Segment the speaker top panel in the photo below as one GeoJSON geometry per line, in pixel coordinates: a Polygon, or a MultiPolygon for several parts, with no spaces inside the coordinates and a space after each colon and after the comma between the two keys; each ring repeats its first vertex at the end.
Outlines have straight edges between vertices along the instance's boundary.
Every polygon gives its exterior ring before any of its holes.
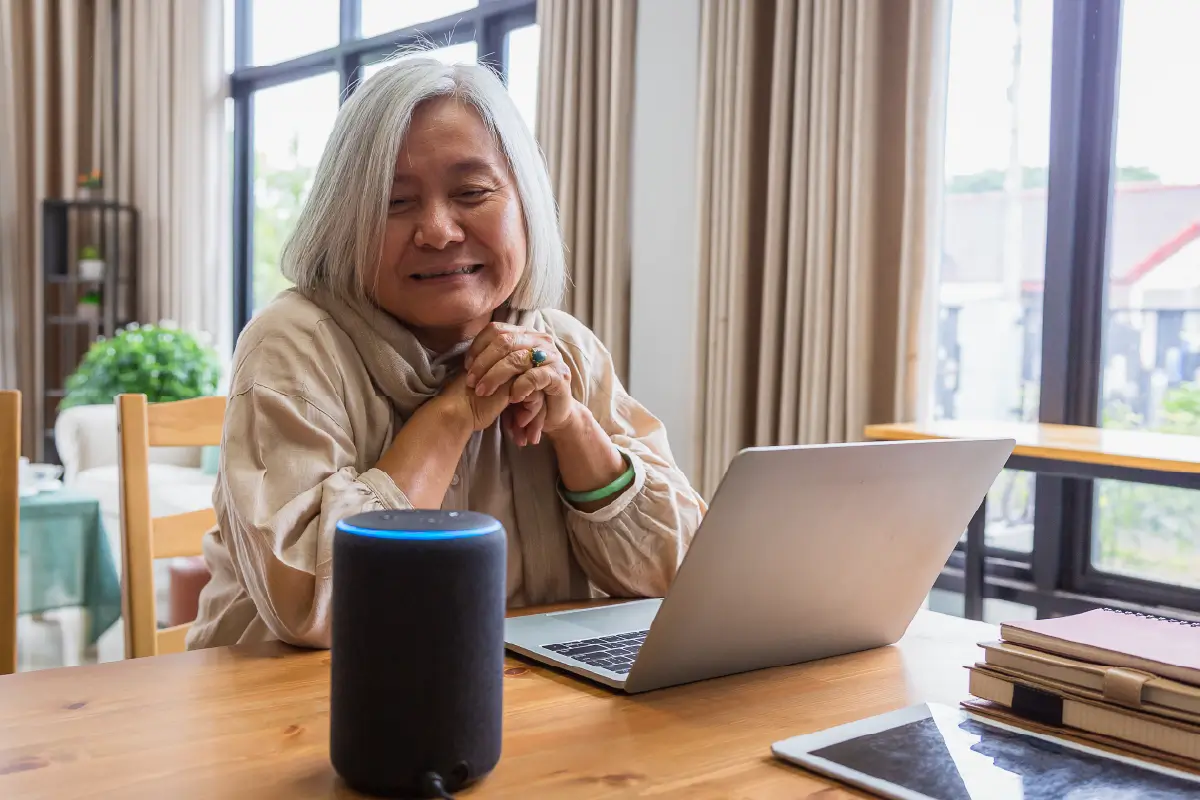
{"type": "Polygon", "coordinates": [[[389,510],[363,513],[340,520],[336,526],[338,530],[350,534],[392,539],[413,540],[452,539],[484,535],[500,531],[502,527],[499,521],[489,515],[468,511],[415,510],[389,510]]]}

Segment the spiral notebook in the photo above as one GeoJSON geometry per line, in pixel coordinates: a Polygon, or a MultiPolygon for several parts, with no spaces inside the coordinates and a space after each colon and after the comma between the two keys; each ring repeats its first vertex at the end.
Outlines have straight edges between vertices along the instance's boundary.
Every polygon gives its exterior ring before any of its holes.
{"type": "Polygon", "coordinates": [[[1099,609],[1072,616],[1041,620],[1006,623],[1001,626],[1001,636],[1004,641],[1050,653],[1106,666],[1128,668],[1190,684],[1200,686],[1200,622],[1188,622],[1110,609],[1099,609]]]}

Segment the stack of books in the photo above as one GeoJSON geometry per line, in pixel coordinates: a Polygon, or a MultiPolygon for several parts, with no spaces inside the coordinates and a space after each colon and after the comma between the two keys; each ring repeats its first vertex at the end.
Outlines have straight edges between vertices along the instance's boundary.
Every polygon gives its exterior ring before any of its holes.
{"type": "Polygon", "coordinates": [[[1192,770],[1200,766],[1200,624],[1114,610],[1103,609],[1063,618],[1003,624],[1001,630],[1002,641],[981,643],[985,658],[970,668],[970,700],[963,704],[968,710],[1010,724],[1192,770]]]}

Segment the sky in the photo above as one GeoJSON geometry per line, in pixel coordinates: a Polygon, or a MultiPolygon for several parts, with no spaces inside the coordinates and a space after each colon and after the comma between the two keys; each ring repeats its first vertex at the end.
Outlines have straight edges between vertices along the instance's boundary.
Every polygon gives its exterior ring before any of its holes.
{"type": "MultiPolygon", "coordinates": [[[[1200,184],[1200,54],[1200,0],[1125,0],[1122,25],[1116,164],[1147,167],[1169,184],[1200,184]]],[[[1006,167],[1008,155],[1009,108],[1007,94],[1012,72],[1012,48],[1015,37],[1012,0],[954,0],[952,7],[945,164],[947,177],[1006,167]]],[[[1019,152],[1024,166],[1048,165],[1053,0],[1023,0],[1020,35],[1022,51],[1019,109],[1019,152]]]]}

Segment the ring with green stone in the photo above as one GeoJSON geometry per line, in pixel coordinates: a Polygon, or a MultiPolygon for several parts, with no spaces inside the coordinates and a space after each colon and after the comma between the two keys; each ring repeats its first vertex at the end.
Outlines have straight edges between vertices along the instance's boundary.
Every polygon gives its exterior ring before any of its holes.
{"type": "Polygon", "coordinates": [[[548,357],[544,351],[540,349],[535,348],[530,351],[530,358],[531,364],[535,367],[539,366],[547,361],[548,357]]]}

